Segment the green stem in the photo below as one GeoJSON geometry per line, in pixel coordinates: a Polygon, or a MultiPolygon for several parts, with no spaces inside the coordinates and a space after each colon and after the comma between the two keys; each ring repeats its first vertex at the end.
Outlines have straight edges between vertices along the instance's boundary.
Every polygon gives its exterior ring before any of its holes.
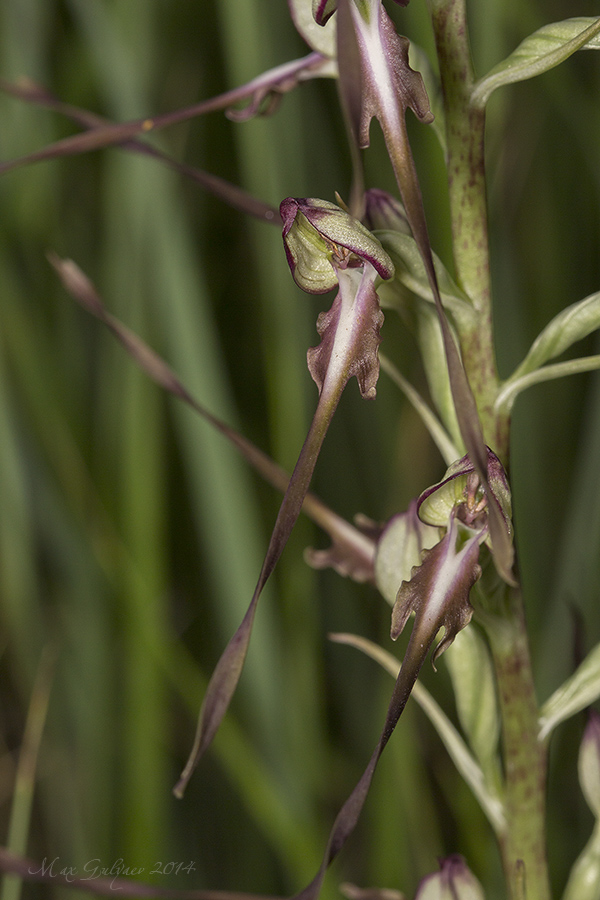
{"type": "MultiPolygon", "coordinates": [[[[499,389],[493,341],[484,148],[484,111],[473,107],[471,97],[474,78],[468,41],[466,0],[429,0],[438,56],[445,107],[448,178],[455,269],[458,282],[471,299],[478,313],[476,327],[471,331],[461,330],[460,337],[463,361],[477,404],[486,441],[508,466],[509,442],[509,415],[498,416],[493,405],[499,389]]],[[[545,831],[545,796],[546,762],[545,749],[538,739],[538,716],[523,608],[520,592],[503,585],[504,596],[491,614],[484,614],[494,662],[502,722],[507,830],[500,842],[508,893],[511,900],[522,899],[524,876],[526,880],[527,900],[549,900],[550,892],[546,860],[545,831]]]]}
{"type": "Polygon", "coordinates": [[[485,113],[471,105],[471,93],[474,82],[466,23],[465,0],[430,0],[431,11],[445,105],[448,183],[455,269],[458,282],[471,299],[478,313],[476,326],[466,333],[462,328],[460,336],[463,360],[477,404],[486,441],[504,461],[508,456],[508,424],[503,421],[500,427],[493,408],[498,385],[493,338],[484,155],[484,137],[485,113]]]}
{"type": "Polygon", "coordinates": [[[527,890],[527,900],[550,900],[551,896],[547,869],[545,827],[546,807],[546,747],[539,739],[538,709],[534,688],[522,602],[519,590],[506,587],[507,596],[502,618],[492,616],[484,623],[490,642],[496,675],[503,730],[502,734],[504,759],[506,832],[500,843],[509,899],[518,900],[522,895],[522,881],[524,876],[527,890]]]}

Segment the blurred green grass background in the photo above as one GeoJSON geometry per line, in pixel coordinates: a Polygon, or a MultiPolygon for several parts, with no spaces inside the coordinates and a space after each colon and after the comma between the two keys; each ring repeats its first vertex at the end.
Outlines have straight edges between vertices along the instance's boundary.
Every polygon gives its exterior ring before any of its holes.
{"type": "MultiPolygon", "coordinates": [[[[74,259],[96,284],[108,306],[164,356],[199,400],[291,470],[304,437],[316,396],[304,362],[322,299],[301,294],[289,276],[277,228],[246,220],[152,160],[114,149],[18,169],[0,180],[0,841],[27,855],[82,869],[93,860],[146,869],[143,878],[165,887],[209,887],[292,894],[314,875],[331,822],[373,747],[392,684],[352,650],[327,644],[327,630],[355,631],[388,644],[389,611],[372,590],[305,567],[301,550],[327,541],[300,521],[259,610],[249,660],[230,714],[181,802],[170,794],[191,745],[201,695],[213,666],[249,602],[279,500],[205,424],[149,383],[108,335],[66,296],[44,257],[48,249],[74,259]],[[147,875],[157,862],[194,862],[195,872],[147,875]]],[[[156,114],[217,94],[306,51],[281,1],[235,0],[171,3],[161,0],[7,0],[0,4],[0,76],[10,80],[29,75],[65,100],[116,120],[156,114]]],[[[489,103],[488,162],[499,366],[506,377],[551,316],[600,287],[600,71],[598,57],[588,52],[535,81],[506,89],[489,103]]],[[[586,648],[600,640],[600,381],[580,376],[535,388],[518,402],[514,422],[512,472],[520,557],[540,700],[545,698],[574,667],[573,606],[582,614],[586,648]]],[[[463,851],[493,900],[502,898],[498,858],[488,826],[419,712],[409,707],[385,756],[358,833],[330,876],[324,896],[333,897],[341,879],[404,889],[409,896],[440,855],[463,851]]],[[[349,160],[333,82],[306,85],[284,98],[274,117],[234,125],[219,112],[156,135],[158,147],[241,185],[274,206],[284,197],[348,195],[349,160]]],[[[324,501],[348,518],[360,511],[383,522],[440,475],[443,467],[420,424],[392,385],[382,377],[376,403],[364,404],[351,384],[328,436],[313,485],[324,501]]],[[[582,721],[574,720],[558,732],[551,752],[549,845],[553,875],[559,888],[592,826],[576,781],[575,762],[582,721]]],[[[523,2],[517,6],[488,0],[472,6],[472,43],[479,75],[505,56],[525,35],[549,20],[600,13],[596,2],[523,2]]],[[[62,118],[0,94],[0,159],[11,159],[74,132],[62,118]]],[[[443,162],[433,135],[410,124],[434,246],[451,266],[443,162]]],[[[384,327],[384,349],[417,384],[424,381],[414,349],[390,312],[384,327]]],[[[417,0],[393,12],[400,29],[428,50],[432,44],[426,6],[417,0]]],[[[366,166],[369,185],[393,189],[392,175],[375,128],[366,166]]],[[[453,703],[443,668],[423,676],[450,711],[453,703]]],[[[22,897],[74,897],[62,888],[26,884],[22,897]]],[[[19,883],[5,878],[1,900],[18,899],[19,883]]],[[[584,349],[598,353],[597,337],[584,349]]]]}

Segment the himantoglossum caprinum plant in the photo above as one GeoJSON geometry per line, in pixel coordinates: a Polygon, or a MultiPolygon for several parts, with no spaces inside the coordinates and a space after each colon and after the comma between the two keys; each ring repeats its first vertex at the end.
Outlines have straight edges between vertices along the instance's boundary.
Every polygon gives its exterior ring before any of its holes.
{"type": "MultiPolygon", "coordinates": [[[[334,822],[319,871],[299,898],[317,897],[326,869],[352,833],[379,760],[411,693],[425,706],[462,774],[473,788],[500,841],[512,898],[525,898],[524,866],[514,868],[515,853],[529,853],[528,889],[535,898],[549,896],[539,836],[535,847],[522,847],[532,829],[516,808],[518,791],[498,790],[495,750],[499,717],[494,686],[488,703],[493,726],[474,756],[416,680],[425,659],[443,628],[443,635],[432,653],[434,663],[475,615],[482,621],[495,659],[499,704],[510,703],[507,681],[505,635],[524,644],[517,615],[495,624],[493,609],[480,603],[481,570],[504,599],[516,590],[510,492],[505,469],[509,415],[517,395],[532,383],[600,367],[599,357],[546,364],[600,325],[600,294],[593,295],[559,313],[541,333],[516,371],[501,384],[490,366],[491,398],[482,416],[469,379],[473,369],[464,348],[489,326],[481,298],[453,281],[431,250],[422,199],[405,123],[408,108],[426,125],[434,120],[423,78],[409,66],[409,41],[398,34],[381,0],[288,0],[293,21],[312,51],[305,57],[270,70],[239,89],[172,113],[118,125],[62,102],[32,82],[1,86],[16,96],[70,117],[87,130],[0,166],[0,173],[20,165],[114,145],[153,157],[204,186],[233,206],[267,222],[282,224],[285,253],[294,279],[303,290],[318,294],[336,291],[331,308],[318,317],[319,345],[308,352],[308,367],[320,393],[313,420],[291,478],[249,442],[198,404],[164,362],[107,311],[95,289],[73,262],[49,256],[69,292],[107,326],[150,377],[210,421],[284,497],[247,614],[219,661],[205,697],[192,753],[175,791],[179,796],[219,726],[241,675],[259,596],[278,560],[301,508],[331,535],[332,549],[312,553],[309,561],[376,584],[392,607],[391,636],[396,639],[414,613],[412,631],[402,665],[363,639],[338,635],[336,639],[359,646],[391,670],[396,680],[382,732],[367,767],[334,822]],[[307,491],[326,432],[346,384],[356,376],[362,397],[373,398],[377,385],[382,306],[391,305],[397,291],[422,312],[421,351],[432,389],[436,415],[388,362],[381,360],[420,413],[448,466],[445,476],[384,527],[355,527],[343,521],[307,491]],[[278,210],[217,178],[174,160],[142,140],[145,133],[219,108],[238,119],[273,110],[280,97],[304,80],[318,77],[336,78],[352,144],[354,172],[348,207],[315,198],[285,199],[278,210]],[[373,117],[381,127],[402,203],[380,191],[365,191],[359,151],[367,146],[373,117]],[[510,837],[509,819],[522,830],[510,837]],[[230,107],[241,101],[249,104],[241,112],[230,107]],[[502,434],[502,447],[488,447],[502,434]]],[[[600,19],[573,19],[543,27],[477,82],[460,56],[467,45],[458,3],[454,5],[455,22],[444,0],[430,0],[447,113],[455,101],[466,115],[467,142],[475,125],[483,130],[483,111],[490,94],[501,86],[545,72],[578,50],[599,48],[600,19]]],[[[543,748],[553,727],[600,695],[600,652],[597,648],[541,709],[527,735],[543,782],[543,748]]],[[[436,874],[424,879],[416,897],[482,898],[483,892],[459,857],[450,857],[436,874]]],[[[598,818],[598,724],[591,718],[582,747],[580,779],[594,815],[598,818]]],[[[581,900],[593,874],[599,843],[597,828],[572,873],[565,898],[581,900]]],[[[452,158],[455,130],[446,131],[448,159],[452,158]]],[[[360,889],[350,889],[346,896],[360,900],[360,889]]]]}
{"type": "MultiPolygon", "coordinates": [[[[161,359],[106,311],[94,288],[72,262],[51,258],[66,287],[85,307],[109,327],[136,360],[157,383],[191,405],[233,441],[252,464],[285,493],[263,568],[246,617],[220,660],[207,693],[192,754],[176,790],[181,792],[222,719],[241,672],[256,607],[263,585],[273,569],[302,506],[332,536],[333,548],[313,555],[316,565],[329,565],[360,580],[373,580],[388,599],[393,584],[392,639],[398,638],[412,612],[416,615],[412,633],[395,685],[382,733],[364,774],[336,818],[319,873],[300,897],[316,897],[326,870],[352,832],[362,808],[379,759],[399,719],[425,659],[441,628],[445,635],[434,651],[434,662],[453,641],[457,633],[469,623],[473,612],[468,593],[481,574],[479,559],[482,545],[491,551],[489,501],[468,454],[450,466],[441,482],[428,489],[409,509],[380,531],[377,540],[340,522],[306,492],[323,439],[341,395],[350,378],[356,376],[363,397],[373,398],[379,369],[377,351],[383,319],[375,286],[393,274],[392,262],[372,234],[344,210],[326,201],[288,199],[281,204],[286,254],[296,283],[314,293],[326,292],[337,284],[338,290],[330,311],[321,314],[316,325],[322,342],[308,352],[308,367],[319,389],[319,400],[312,425],[290,481],[259,451],[197,404],[161,359]]],[[[488,486],[509,540],[511,535],[510,493],[502,464],[488,447],[487,458],[488,486]]]]}
{"type": "MultiPolygon", "coordinates": [[[[407,579],[399,584],[392,617],[392,637],[397,638],[412,612],[416,613],[413,631],[395,686],[383,730],[365,772],[335,820],[319,872],[301,895],[304,899],[317,895],[326,869],[353,830],[365,800],[378,761],[403,710],[422,665],[441,628],[446,632],[434,655],[435,659],[471,619],[470,589],[480,575],[479,550],[484,542],[494,550],[499,572],[508,573],[510,561],[510,509],[508,489],[500,462],[484,444],[476,407],[441,300],[416,173],[403,117],[409,106],[424,123],[432,119],[422,78],[408,66],[408,40],[398,37],[379,0],[360,5],[344,0],[339,4],[337,52],[341,90],[352,133],[359,147],[368,145],[369,122],[374,115],[381,124],[404,205],[406,220],[422,257],[439,318],[460,431],[469,454],[454,464],[443,481],[420,499],[419,506],[445,509],[430,522],[424,512],[418,525],[413,513],[412,529],[428,529],[436,537],[423,558],[420,549],[412,558],[407,579]],[[357,81],[353,67],[357,54],[361,78],[357,81]],[[451,502],[437,500],[440,493],[451,497],[451,502]]],[[[325,434],[346,384],[355,375],[363,398],[374,398],[379,371],[378,349],[383,318],[376,285],[393,278],[395,265],[379,241],[348,211],[324,200],[287,198],[280,206],[285,251],[295,282],[306,291],[319,294],[338,288],[332,307],[316,323],[322,342],[308,353],[308,367],[320,393],[313,421],[285,493],[257,584],[244,619],[222,655],[206,692],[192,753],[174,792],[180,797],[196,765],[213,738],[240,678],[260,594],[279,558],[303,504],[325,434]]],[[[92,287],[67,263],[52,260],[73,294],[110,327],[155,379],[189,400],[155,360],[149,366],[147,356],[125,331],[106,314],[92,287]]],[[[316,24],[323,24],[336,12],[332,5],[317,11],[316,24]]]]}

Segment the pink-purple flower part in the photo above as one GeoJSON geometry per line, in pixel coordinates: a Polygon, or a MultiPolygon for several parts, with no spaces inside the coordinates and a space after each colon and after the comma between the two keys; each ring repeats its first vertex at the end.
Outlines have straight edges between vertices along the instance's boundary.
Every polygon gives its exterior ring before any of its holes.
{"type": "Polygon", "coordinates": [[[493,502],[502,524],[506,540],[511,542],[513,536],[511,495],[506,473],[500,461],[490,448],[486,446],[487,461],[488,491],[484,491],[477,471],[470,457],[466,455],[451,465],[440,482],[429,488],[420,495],[417,506],[418,514],[422,521],[429,525],[444,527],[453,511],[457,510],[458,517],[467,525],[471,527],[489,530],[489,501],[493,502]]]}
{"type": "Polygon", "coordinates": [[[453,514],[446,535],[433,548],[426,552],[423,562],[413,569],[411,580],[402,583],[392,613],[391,637],[395,640],[401,633],[411,613],[415,612],[415,620],[403,667],[411,664],[421,666],[424,657],[442,626],[446,632],[433,653],[433,663],[453,641],[457,633],[470,622],[473,612],[469,599],[470,590],[482,573],[478,563],[479,547],[487,532],[487,527],[478,531],[462,523],[457,515],[453,514]]]}
{"type": "Polygon", "coordinates": [[[379,242],[358,220],[331,202],[313,198],[287,198],[280,204],[280,212],[283,223],[283,237],[286,256],[294,279],[300,288],[310,293],[324,293],[335,287],[338,281],[338,271],[350,268],[357,268],[369,263],[383,280],[390,279],[395,274],[392,261],[379,242]]]}

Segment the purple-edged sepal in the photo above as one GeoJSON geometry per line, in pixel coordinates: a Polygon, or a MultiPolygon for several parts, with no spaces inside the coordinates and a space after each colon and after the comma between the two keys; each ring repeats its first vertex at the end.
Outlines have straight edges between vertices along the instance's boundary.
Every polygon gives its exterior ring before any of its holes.
{"type": "Polygon", "coordinates": [[[369,263],[383,280],[390,279],[395,274],[392,261],[377,239],[355,218],[335,204],[315,198],[287,198],[280,204],[280,211],[283,222],[283,240],[288,263],[295,281],[304,290],[311,293],[325,293],[337,285],[339,270],[361,267],[369,263]]]}

